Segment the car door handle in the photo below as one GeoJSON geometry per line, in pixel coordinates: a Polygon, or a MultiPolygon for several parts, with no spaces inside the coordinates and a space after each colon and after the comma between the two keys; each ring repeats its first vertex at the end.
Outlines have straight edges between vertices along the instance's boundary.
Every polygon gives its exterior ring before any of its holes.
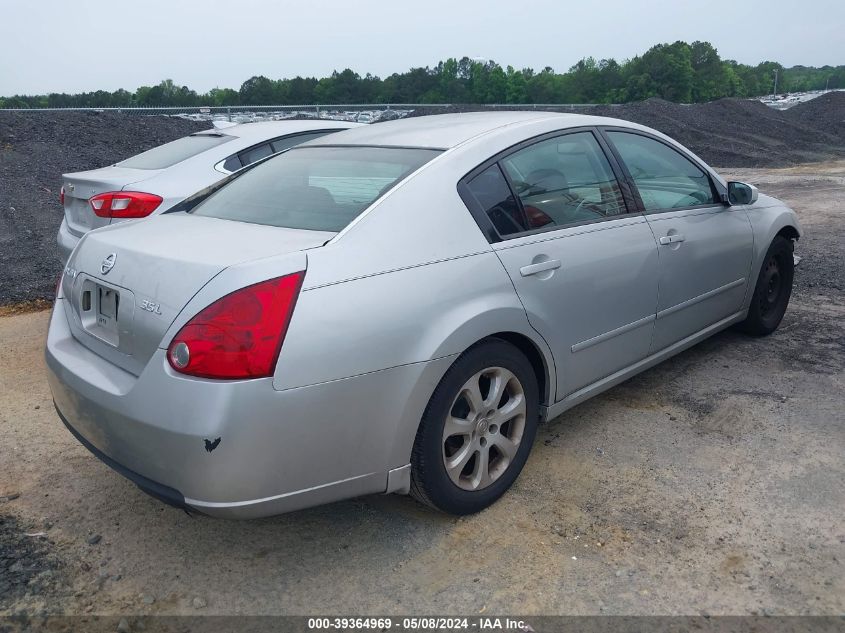
{"type": "Polygon", "coordinates": [[[659,238],[660,245],[668,245],[674,243],[679,243],[685,241],[685,236],[681,234],[673,234],[671,235],[663,236],[659,238]]]}
{"type": "Polygon", "coordinates": [[[524,266],[519,269],[521,276],[525,277],[539,273],[560,268],[562,264],[560,260],[549,260],[524,266]]]}

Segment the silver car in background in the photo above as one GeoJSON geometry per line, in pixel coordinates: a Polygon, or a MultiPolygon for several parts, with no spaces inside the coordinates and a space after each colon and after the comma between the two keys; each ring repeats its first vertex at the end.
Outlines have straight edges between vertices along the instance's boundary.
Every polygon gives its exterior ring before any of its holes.
{"type": "Polygon", "coordinates": [[[65,214],[57,236],[62,262],[66,261],[79,240],[87,231],[130,219],[135,219],[166,211],[189,196],[221,180],[232,173],[258,160],[320,136],[357,126],[353,123],[326,121],[297,120],[293,121],[263,122],[226,126],[192,134],[154,148],[113,165],[94,170],[63,174],[60,198],[65,214]]]}
{"type": "Polygon", "coordinates": [[[358,128],[309,142],[239,172],[217,191],[197,196],[146,222],[104,228],[86,235],[65,269],[50,323],[46,351],[49,381],[59,416],[88,449],[151,494],[175,505],[222,517],[263,516],[370,493],[407,493],[440,510],[459,515],[479,511],[499,498],[515,480],[527,459],[538,424],[736,323],[755,336],[777,329],[788,305],[793,278],[793,245],[801,234],[794,211],[743,183],[727,182],[689,151],[655,130],[615,119],[533,112],[497,112],[423,117],[358,128]]]}

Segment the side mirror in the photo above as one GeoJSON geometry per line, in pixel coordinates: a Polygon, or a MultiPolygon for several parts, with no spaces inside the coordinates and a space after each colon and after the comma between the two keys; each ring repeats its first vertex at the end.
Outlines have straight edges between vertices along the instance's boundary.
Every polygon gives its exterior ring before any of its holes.
{"type": "Polygon", "coordinates": [[[728,193],[730,205],[747,205],[752,204],[758,200],[758,189],[752,185],[736,181],[732,181],[728,183],[728,193]]]}

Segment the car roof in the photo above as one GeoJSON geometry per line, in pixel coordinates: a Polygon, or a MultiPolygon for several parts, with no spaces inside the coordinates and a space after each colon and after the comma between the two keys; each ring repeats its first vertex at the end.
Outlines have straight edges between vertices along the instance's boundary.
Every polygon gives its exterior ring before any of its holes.
{"type": "Polygon", "coordinates": [[[497,111],[485,112],[457,113],[414,117],[367,125],[310,141],[302,146],[329,145],[366,145],[449,149],[476,137],[494,132],[510,126],[554,119],[560,122],[560,129],[572,127],[599,125],[613,125],[640,128],[635,124],[617,119],[578,114],[530,111],[497,111]]]}
{"type": "Polygon", "coordinates": [[[217,134],[258,141],[294,133],[316,130],[339,129],[347,129],[365,125],[351,122],[317,119],[302,119],[298,120],[267,121],[243,123],[219,129],[215,128],[198,132],[197,135],[217,134]]]}

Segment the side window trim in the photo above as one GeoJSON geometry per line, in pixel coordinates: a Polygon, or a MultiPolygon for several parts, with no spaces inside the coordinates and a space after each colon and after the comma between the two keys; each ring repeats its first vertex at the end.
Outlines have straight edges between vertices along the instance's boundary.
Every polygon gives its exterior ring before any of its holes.
{"type": "Polygon", "coordinates": [[[594,134],[606,157],[616,178],[625,202],[628,214],[643,214],[643,207],[637,190],[632,188],[629,179],[629,174],[620,159],[613,146],[609,144],[602,129],[600,128],[594,128],[594,134]]]}
{"type": "Polygon", "coordinates": [[[626,176],[615,159],[615,155],[611,154],[600,129],[593,126],[581,126],[546,133],[524,140],[508,148],[489,158],[471,170],[460,179],[457,186],[458,193],[489,242],[494,243],[575,227],[625,218],[642,212],[629,188],[626,176]],[[543,141],[584,132],[591,132],[609,165],[622,194],[626,212],[612,216],[559,225],[546,226],[510,234],[504,236],[500,235],[469,189],[468,184],[472,179],[493,165],[497,165],[518,205],[524,219],[526,216],[524,206],[514,189],[510,177],[500,163],[509,156],[543,141]]]}
{"type": "MultiPolygon", "coordinates": [[[[505,169],[501,161],[507,156],[502,156],[496,163],[496,164],[506,183],[512,197],[515,201],[520,212],[520,215],[525,227],[529,226],[529,222],[525,206],[521,198],[517,193],[512,180],[507,169],[505,169]]],[[[523,235],[529,231],[524,231],[504,236],[504,239],[508,239],[515,235],[523,235]]]]}
{"type": "Polygon", "coordinates": [[[627,186],[630,191],[639,213],[648,215],[689,210],[723,207],[725,202],[720,202],[727,194],[713,177],[706,165],[703,164],[685,151],[646,131],[614,126],[599,126],[597,130],[604,143],[610,151],[618,164],[627,186]],[[618,132],[641,136],[657,142],[674,151],[688,161],[703,173],[707,178],[714,196],[715,202],[681,207],[647,211],[645,207],[635,181],[628,168],[607,132],[618,132]]]}

